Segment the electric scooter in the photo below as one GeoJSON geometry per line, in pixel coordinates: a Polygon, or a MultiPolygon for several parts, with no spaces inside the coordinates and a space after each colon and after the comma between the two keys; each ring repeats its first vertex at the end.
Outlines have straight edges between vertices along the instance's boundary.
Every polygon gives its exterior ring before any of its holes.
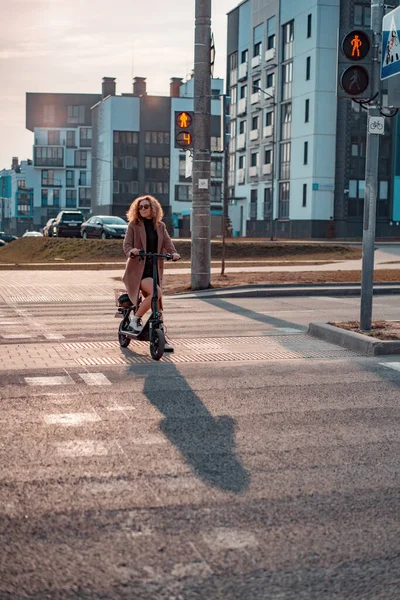
{"type": "Polygon", "coordinates": [[[144,251],[140,251],[137,257],[144,260],[147,257],[153,257],[153,291],[151,309],[151,314],[140,333],[136,334],[126,330],[129,326],[131,312],[135,314],[140,304],[141,299],[139,298],[138,306],[134,306],[130,301],[127,295],[120,296],[119,300],[122,305],[117,309],[123,316],[118,332],[118,339],[121,347],[125,348],[129,346],[131,339],[150,342],[150,351],[151,357],[155,360],[160,360],[164,353],[165,343],[165,335],[162,326],[161,314],[158,309],[158,286],[157,282],[158,276],[158,259],[172,260],[172,254],[145,253],[144,251]]]}

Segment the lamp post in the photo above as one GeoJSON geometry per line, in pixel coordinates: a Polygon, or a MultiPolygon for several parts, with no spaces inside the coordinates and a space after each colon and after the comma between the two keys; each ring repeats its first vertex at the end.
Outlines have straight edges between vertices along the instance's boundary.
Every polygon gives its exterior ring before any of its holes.
{"type": "Polygon", "coordinates": [[[268,93],[260,87],[256,86],[252,86],[253,90],[257,90],[263,93],[267,97],[272,99],[274,101],[270,104],[273,108],[272,129],[272,151],[271,174],[271,193],[272,201],[271,199],[270,222],[270,240],[273,241],[274,239],[274,182],[275,160],[275,108],[276,106],[275,97],[268,93]]]}

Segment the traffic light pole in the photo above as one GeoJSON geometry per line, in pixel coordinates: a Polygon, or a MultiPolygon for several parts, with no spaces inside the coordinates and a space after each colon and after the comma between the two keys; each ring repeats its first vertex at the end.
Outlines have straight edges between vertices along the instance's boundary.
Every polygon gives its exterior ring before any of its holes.
{"type": "Polygon", "coordinates": [[[195,7],[195,36],[194,59],[194,134],[192,182],[193,186],[192,203],[192,214],[191,265],[191,290],[197,290],[210,288],[211,279],[210,187],[211,159],[210,141],[211,125],[211,81],[210,62],[211,40],[211,0],[196,0],[195,7]]]}
{"type": "MultiPolygon", "coordinates": [[[[376,213],[378,188],[379,135],[370,133],[367,129],[364,212],[363,233],[362,272],[360,318],[360,330],[370,332],[372,325],[373,277],[374,269],[374,251],[376,228],[376,213]]],[[[382,0],[371,0],[371,27],[373,34],[375,58],[372,69],[374,103],[368,107],[368,123],[371,117],[380,116],[380,54],[382,31],[382,21],[384,14],[384,5],[382,0]]]]}

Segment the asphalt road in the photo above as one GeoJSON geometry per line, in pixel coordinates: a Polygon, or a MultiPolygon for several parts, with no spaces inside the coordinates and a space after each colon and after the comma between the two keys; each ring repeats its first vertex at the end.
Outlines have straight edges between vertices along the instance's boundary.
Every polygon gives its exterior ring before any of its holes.
{"type": "MultiPolygon", "coordinates": [[[[133,345],[121,352],[114,342],[118,322],[106,300],[78,301],[84,289],[75,287],[76,302],[41,302],[32,294],[18,300],[10,288],[1,287],[0,320],[0,435],[0,599],[87,599],[190,600],[195,599],[286,600],[393,600],[400,597],[399,475],[400,421],[399,399],[400,357],[366,358],[308,337],[304,332],[309,322],[358,318],[358,298],[213,299],[208,301],[168,299],[166,314],[171,336],[178,343],[174,362],[152,363],[145,346],[133,345]],[[6,356],[16,352],[32,360],[47,350],[47,368],[22,363],[18,369],[7,368],[6,356]],[[70,348],[69,363],[50,363],[62,347],[70,348]],[[103,360],[119,356],[122,364],[108,364],[103,360]],[[83,366],[88,355],[93,366],[83,366]],[[195,353],[201,345],[204,358],[195,353]]],[[[398,297],[375,298],[375,318],[400,319],[398,297]]]]}

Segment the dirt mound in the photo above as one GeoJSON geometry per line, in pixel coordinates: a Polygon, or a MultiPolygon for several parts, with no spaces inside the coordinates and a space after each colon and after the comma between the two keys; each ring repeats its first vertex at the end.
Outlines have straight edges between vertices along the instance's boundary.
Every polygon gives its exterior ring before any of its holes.
{"type": "MultiPolygon", "coordinates": [[[[125,257],[122,250],[122,240],[90,240],[62,238],[32,238],[26,237],[0,248],[0,263],[53,263],[58,261],[77,262],[105,262],[124,261],[125,257]]],[[[226,247],[226,259],[252,258],[265,259],[275,258],[286,259],[300,258],[331,259],[346,260],[344,259],[357,259],[361,257],[361,251],[360,247],[345,246],[338,244],[326,244],[288,243],[282,244],[278,242],[236,241],[228,240],[226,247]]],[[[175,240],[175,246],[183,259],[190,259],[191,245],[190,241],[183,241],[175,240]]],[[[211,246],[212,259],[221,259],[222,251],[222,242],[214,239],[211,246]]]]}

